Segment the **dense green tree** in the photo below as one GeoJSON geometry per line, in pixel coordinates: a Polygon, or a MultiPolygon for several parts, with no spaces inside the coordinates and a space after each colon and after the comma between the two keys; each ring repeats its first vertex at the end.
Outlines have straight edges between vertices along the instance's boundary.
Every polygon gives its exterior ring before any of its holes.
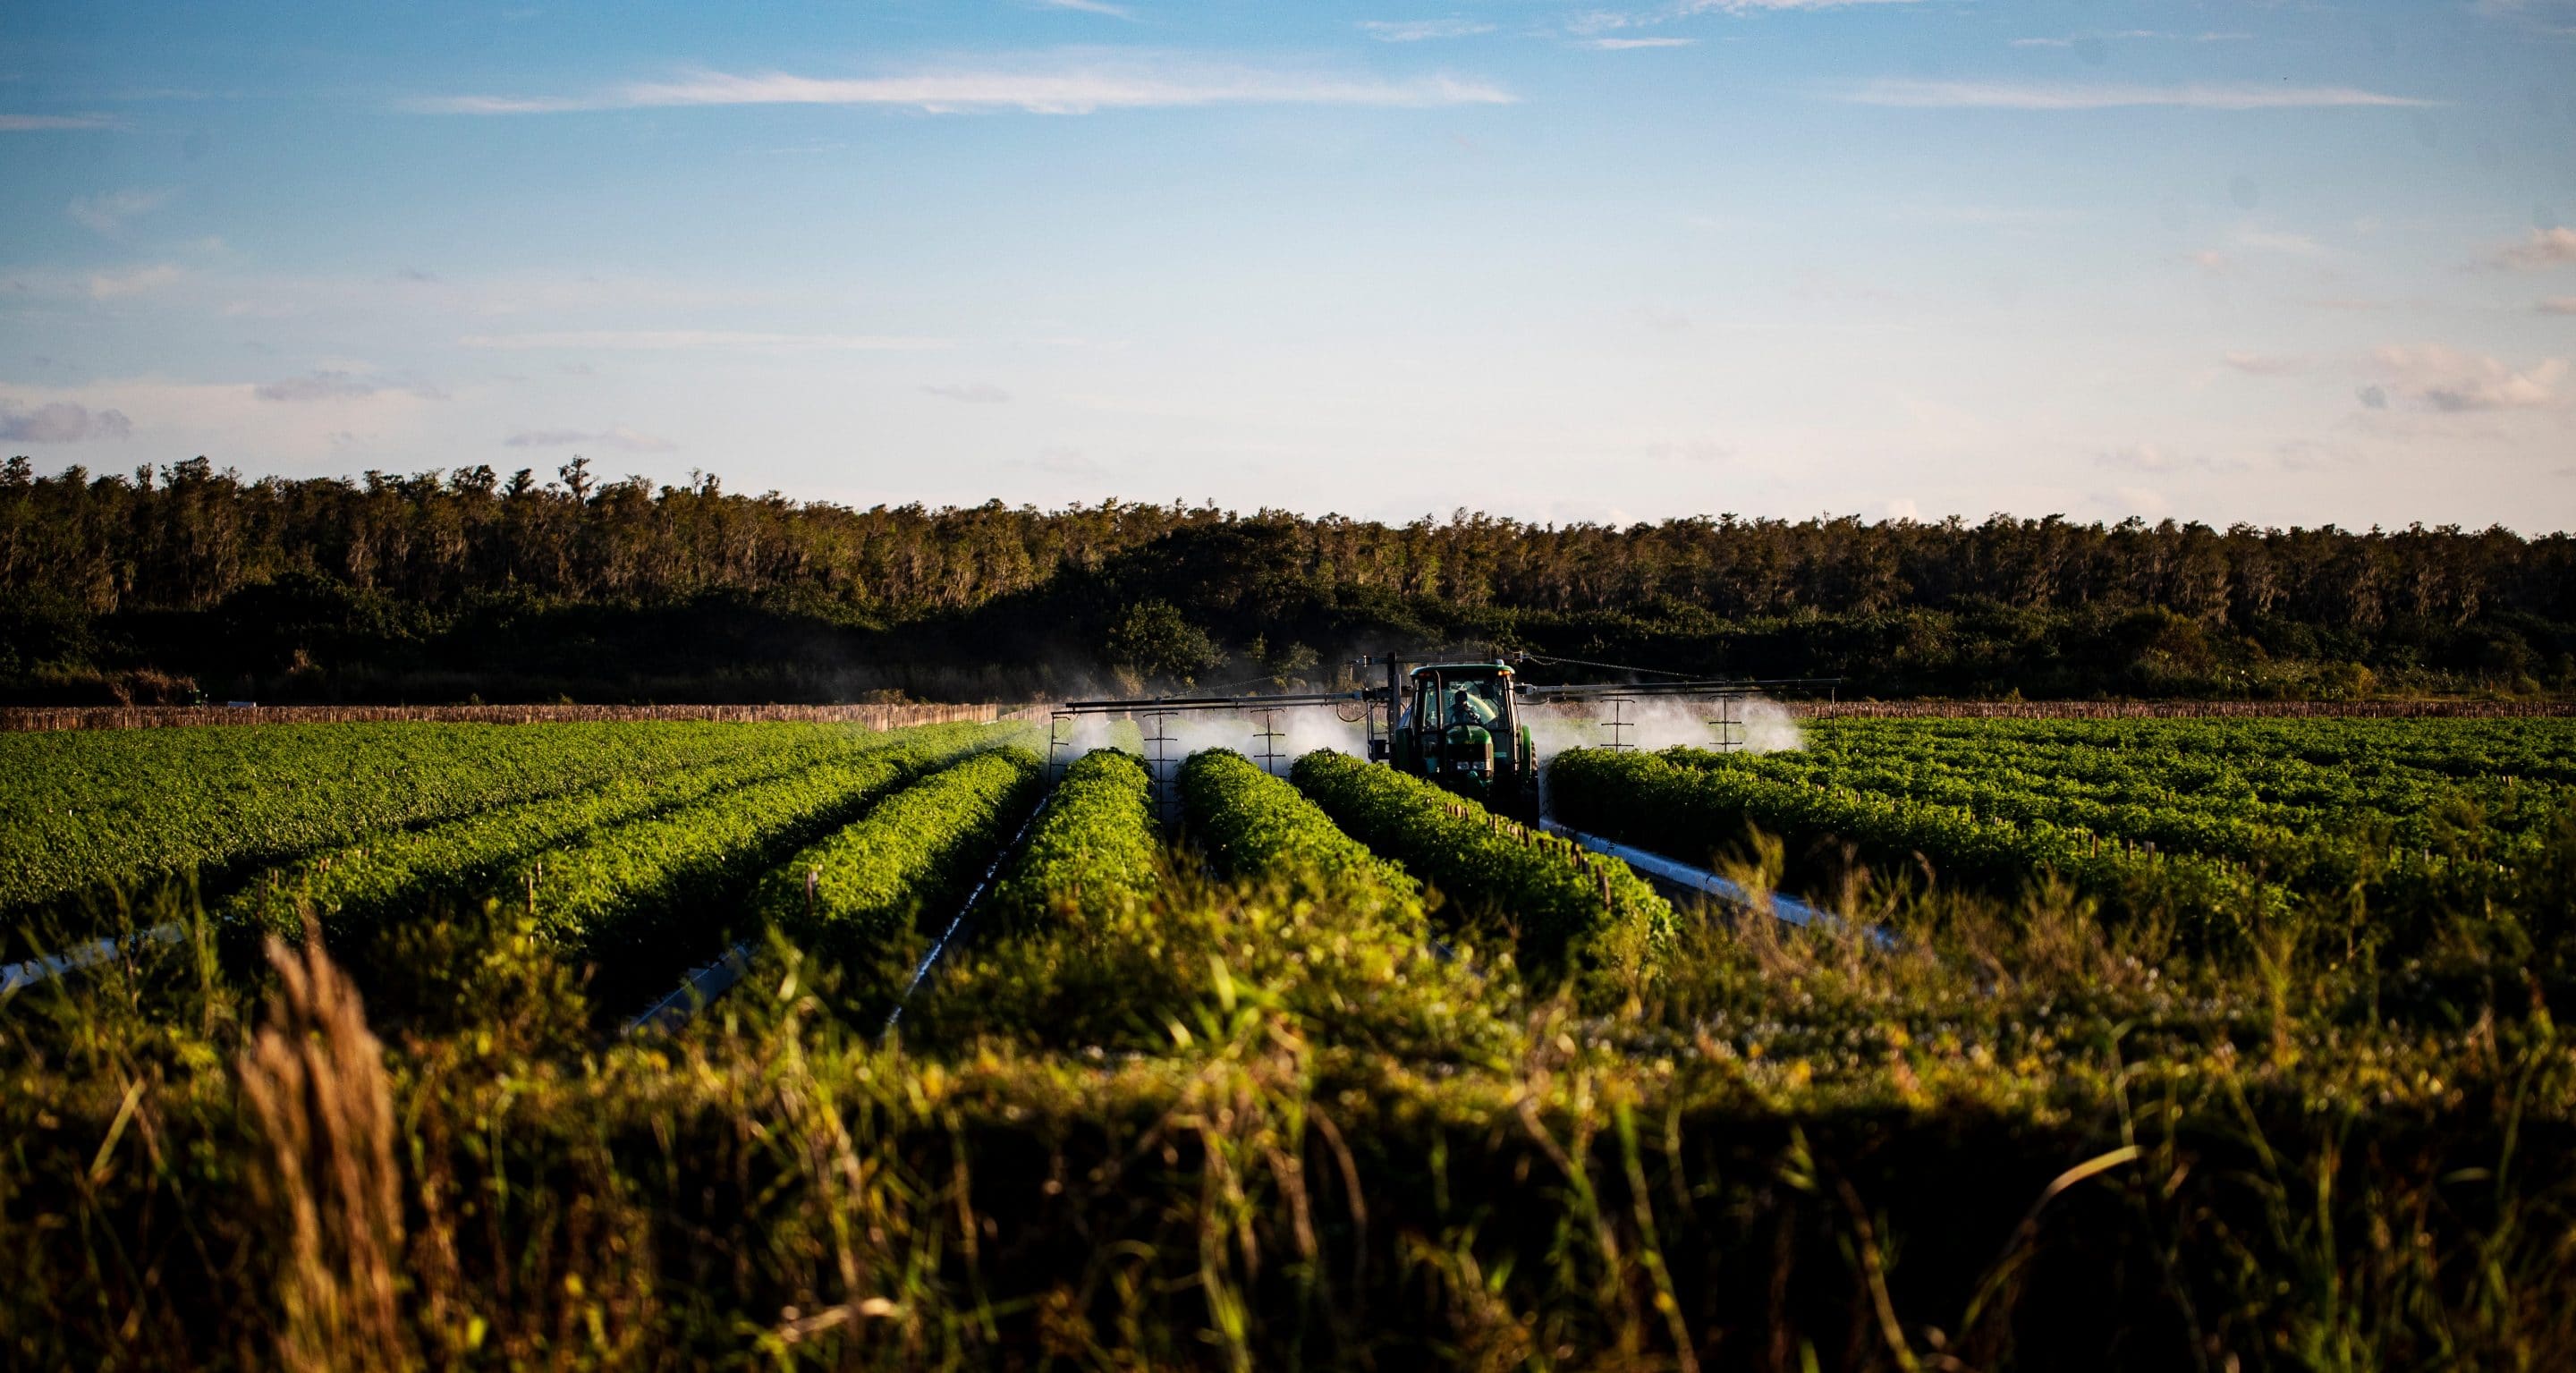
{"type": "Polygon", "coordinates": [[[577,458],[549,482],[484,466],[342,479],[248,479],[198,458],[129,474],[37,473],[19,457],[0,467],[0,691],[20,700],[212,691],[435,699],[512,696],[806,698],[886,690],[928,695],[1048,694],[1112,666],[1177,680],[1238,660],[1245,676],[1313,668],[1274,661],[1267,644],[1311,645],[1324,665],[1369,649],[1522,648],[1707,671],[1834,674],[1871,693],[2345,695],[2363,690],[2565,690],[2576,663],[2576,538],[2444,526],[2387,531],[1995,518],[1930,522],[1700,517],[1619,526],[1534,524],[1465,511],[1403,523],[1116,502],[1066,508],[847,506],[732,493],[703,473],[677,485],[599,476],[577,458]],[[1121,632],[1148,603],[1163,603],[1186,633],[1121,632]]]}

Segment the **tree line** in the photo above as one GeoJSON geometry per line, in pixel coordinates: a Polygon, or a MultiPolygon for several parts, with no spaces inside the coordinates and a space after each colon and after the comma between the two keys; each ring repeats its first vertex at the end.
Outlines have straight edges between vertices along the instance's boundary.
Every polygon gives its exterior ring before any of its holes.
{"type": "Polygon", "coordinates": [[[339,479],[246,478],[201,458],[127,473],[37,472],[23,456],[0,471],[0,694],[16,700],[160,699],[193,691],[300,699],[787,700],[1010,695],[1241,679],[1326,680],[1343,657],[1365,651],[1539,652],[1755,675],[1836,675],[1867,695],[2318,696],[2405,692],[2532,693],[2576,688],[2576,538],[2448,527],[2364,531],[1994,516],[1977,522],[1708,516],[1624,525],[1538,524],[1463,510],[1401,523],[1176,504],[863,508],[731,492],[704,473],[678,484],[599,476],[578,458],[547,478],[480,467],[339,479]]]}

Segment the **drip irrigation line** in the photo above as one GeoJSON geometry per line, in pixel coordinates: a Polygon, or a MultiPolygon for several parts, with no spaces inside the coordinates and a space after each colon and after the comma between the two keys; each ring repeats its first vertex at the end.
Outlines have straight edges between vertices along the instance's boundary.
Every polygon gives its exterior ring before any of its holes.
{"type": "Polygon", "coordinates": [[[673,1033],[686,1024],[695,1012],[748,976],[752,941],[747,939],[735,942],[720,958],[689,973],[680,986],[625,1023],[621,1033],[631,1036],[649,1029],[673,1033]]]}
{"type": "MultiPolygon", "coordinates": [[[[1746,909],[1766,911],[1786,923],[1839,933],[1848,927],[1841,917],[1800,900],[1775,893],[1766,893],[1759,899],[1740,884],[1719,875],[1650,852],[1577,830],[1550,819],[1541,819],[1541,828],[1590,850],[1623,860],[1632,868],[1683,889],[1699,892],[1746,909]]],[[[1881,950],[1894,950],[1897,940],[1881,926],[1864,926],[1863,933],[1881,950]]]]}
{"type": "Polygon", "coordinates": [[[892,1034],[911,995],[927,977],[944,953],[959,936],[1007,860],[1018,851],[1039,819],[1054,800],[1054,793],[1050,792],[991,862],[937,942],[920,962],[887,1018],[880,1036],[892,1034]]]}
{"type": "Polygon", "coordinates": [[[178,922],[167,922],[138,932],[122,941],[104,936],[75,945],[61,953],[42,954],[22,962],[0,965],[0,996],[73,972],[112,960],[127,948],[156,943],[175,943],[184,935],[184,926],[178,922]]]}

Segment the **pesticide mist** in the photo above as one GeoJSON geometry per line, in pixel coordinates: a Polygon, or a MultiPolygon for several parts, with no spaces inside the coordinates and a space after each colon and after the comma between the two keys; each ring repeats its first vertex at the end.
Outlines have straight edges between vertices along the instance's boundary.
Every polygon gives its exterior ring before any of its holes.
{"type": "MultiPolygon", "coordinates": [[[[1620,703],[1523,704],[1521,720],[1529,729],[1542,767],[1565,749],[1616,745],[1651,751],[1675,747],[1766,753],[1800,748],[1804,739],[1795,718],[1782,706],[1764,699],[1737,699],[1725,709],[1702,701],[1651,698],[1620,703]]],[[[1166,758],[1174,764],[1206,748],[1228,748],[1256,761],[1275,753],[1281,767],[1312,751],[1329,750],[1366,758],[1366,721],[1346,719],[1332,706],[1309,706],[1261,712],[1230,710],[1177,712],[1163,720],[1166,758]],[[1264,739],[1264,715],[1278,736],[1264,739]]],[[[1066,760],[1095,748],[1113,747],[1151,757],[1154,751],[1146,742],[1154,723],[1127,716],[1085,715],[1058,726],[1066,760]]]]}
{"type": "Polygon", "coordinates": [[[1628,745],[1645,752],[1680,747],[1740,751],[1760,754],[1801,748],[1804,739],[1795,718],[1777,703],[1757,698],[1734,699],[1723,708],[1709,702],[1675,698],[1646,698],[1619,703],[1601,702],[1525,706],[1522,721],[1530,729],[1541,766],[1568,748],[1628,745]]]}

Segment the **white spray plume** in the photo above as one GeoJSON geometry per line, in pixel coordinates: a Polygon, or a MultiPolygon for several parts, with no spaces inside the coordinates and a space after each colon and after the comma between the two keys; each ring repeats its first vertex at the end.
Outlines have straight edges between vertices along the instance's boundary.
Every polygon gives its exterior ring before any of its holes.
{"type": "Polygon", "coordinates": [[[1645,752],[1677,747],[1723,750],[1731,734],[1736,751],[1764,753],[1802,748],[1804,738],[1794,717],[1781,705],[1759,697],[1738,698],[1723,704],[1680,698],[1647,697],[1616,704],[1596,701],[1524,706],[1523,715],[1542,765],[1567,748],[1627,745],[1645,752]]]}
{"type": "MultiPolygon", "coordinates": [[[[1707,702],[1670,698],[1642,698],[1619,705],[1591,702],[1546,705],[1524,703],[1521,712],[1542,766],[1564,749],[1621,743],[1646,752],[1679,746],[1720,750],[1731,733],[1739,751],[1764,753],[1802,748],[1804,738],[1794,717],[1781,705],[1759,698],[1736,699],[1727,710],[1707,702]],[[1712,722],[1731,718],[1731,727],[1712,722]]],[[[1347,719],[1333,706],[1307,706],[1269,711],[1280,737],[1264,741],[1262,713],[1244,709],[1180,711],[1160,721],[1168,742],[1161,751],[1173,769],[1194,753],[1213,748],[1231,749],[1260,764],[1272,752],[1280,771],[1310,751],[1328,750],[1366,758],[1366,720],[1347,719]]],[[[1057,725],[1058,762],[1069,763],[1094,748],[1115,747],[1151,759],[1156,722],[1123,715],[1081,715],[1057,725]]]]}
{"type": "MultiPolygon", "coordinates": [[[[1265,752],[1275,753],[1280,771],[1310,751],[1328,750],[1366,757],[1366,736],[1364,720],[1344,720],[1332,706],[1307,706],[1263,712],[1242,709],[1178,711],[1160,721],[1168,741],[1162,752],[1174,767],[1196,752],[1214,748],[1230,749],[1260,763],[1265,752]],[[1266,741],[1262,738],[1264,713],[1272,717],[1279,737],[1266,741]]],[[[1155,732],[1155,721],[1126,716],[1085,715],[1073,717],[1069,726],[1060,726],[1056,737],[1067,741],[1057,757],[1067,762],[1094,748],[1117,747],[1151,759],[1156,751],[1147,739],[1155,732]]]]}

